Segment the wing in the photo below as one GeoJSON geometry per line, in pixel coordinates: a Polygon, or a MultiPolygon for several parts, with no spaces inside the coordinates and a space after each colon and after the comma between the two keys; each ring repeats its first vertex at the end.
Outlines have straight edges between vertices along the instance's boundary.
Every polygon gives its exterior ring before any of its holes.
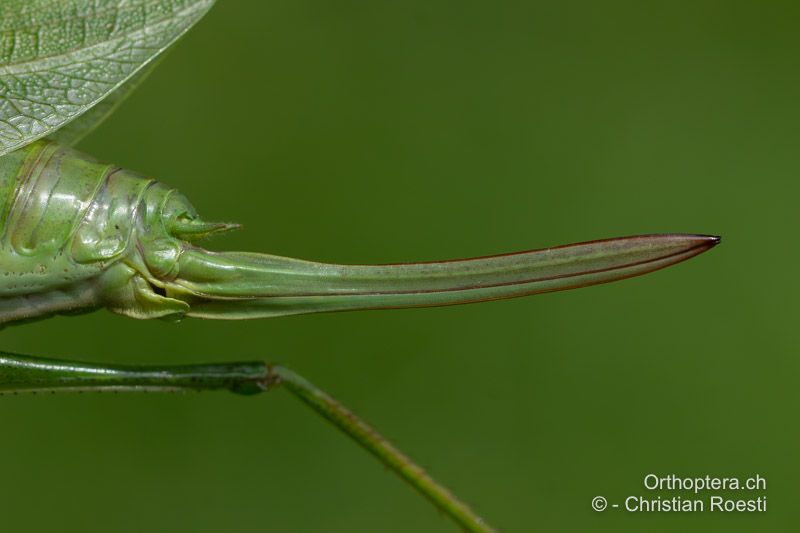
{"type": "Polygon", "coordinates": [[[50,135],[65,143],[73,143],[104,119],[144,76],[149,64],[201,18],[213,5],[215,0],[0,0],[0,156],[42,137],[50,135]],[[62,133],[55,131],[73,121],[62,133]]]}
{"type": "Polygon", "coordinates": [[[160,62],[161,55],[159,57],[143,67],[119,87],[99,101],[92,107],[76,118],[68,122],[47,137],[65,146],[74,146],[114,112],[119,105],[144,81],[160,62]]]}

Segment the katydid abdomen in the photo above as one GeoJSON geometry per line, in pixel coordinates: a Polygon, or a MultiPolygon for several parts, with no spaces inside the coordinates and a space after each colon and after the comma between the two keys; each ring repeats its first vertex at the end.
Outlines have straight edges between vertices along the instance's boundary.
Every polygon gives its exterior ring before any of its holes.
{"type": "Polygon", "coordinates": [[[705,251],[719,241],[713,236],[673,234],[627,237],[475,259],[387,265],[335,265],[253,253],[212,253],[192,244],[204,236],[234,228],[233,224],[203,222],[183,195],[153,179],[108,164],[51,142],[39,141],[0,158],[0,323],[41,318],[59,313],[81,312],[101,307],[132,317],[180,319],[185,316],[227,319],[255,318],[314,312],[447,305],[514,297],[603,283],[646,273],[681,261],[705,251]]]}

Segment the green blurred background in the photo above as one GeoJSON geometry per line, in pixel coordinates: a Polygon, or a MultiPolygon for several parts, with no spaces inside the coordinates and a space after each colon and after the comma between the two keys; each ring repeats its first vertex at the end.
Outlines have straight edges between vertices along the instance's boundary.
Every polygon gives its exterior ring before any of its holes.
{"type": "MultiPolygon", "coordinates": [[[[222,0],[111,119],[81,145],[98,157],[157,177],[181,189],[206,218],[242,221],[246,230],[211,243],[216,248],[255,250],[331,262],[397,262],[483,255],[650,231],[721,233],[724,245],[692,261],[646,277],[577,291],[463,307],[311,316],[238,323],[141,323],[105,313],[51,320],[3,330],[2,349],[107,362],[194,362],[261,358],[286,363],[353,407],[503,531],[785,531],[798,520],[798,372],[796,201],[800,192],[800,43],[796,2],[548,2],[222,0]],[[770,509],[752,515],[595,513],[589,503],[598,494],[615,501],[643,491],[641,478],[648,474],[765,476],[770,509]]],[[[383,531],[453,531],[451,524],[389,472],[284,391],[249,399],[227,394],[9,397],[1,399],[2,528],[7,531],[383,531]]]]}

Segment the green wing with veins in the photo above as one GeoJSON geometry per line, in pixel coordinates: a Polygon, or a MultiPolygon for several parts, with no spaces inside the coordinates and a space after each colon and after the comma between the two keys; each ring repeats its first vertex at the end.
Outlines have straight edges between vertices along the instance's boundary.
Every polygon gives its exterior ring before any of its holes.
{"type": "Polygon", "coordinates": [[[63,143],[73,144],[102,121],[144,76],[149,64],[197,22],[214,5],[214,0],[0,0],[0,156],[48,135],[63,143]],[[56,131],[68,125],[62,133],[56,131]]]}
{"type": "Polygon", "coordinates": [[[47,138],[66,146],[74,146],[90,133],[115,111],[142,82],[148,77],[159,63],[162,56],[160,56],[142,68],[122,85],[77,118],[67,123],[47,138]]]}

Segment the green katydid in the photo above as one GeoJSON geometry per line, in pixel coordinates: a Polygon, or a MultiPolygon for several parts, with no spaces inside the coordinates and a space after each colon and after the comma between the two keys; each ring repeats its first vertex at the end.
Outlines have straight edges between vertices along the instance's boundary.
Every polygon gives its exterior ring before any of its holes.
{"type": "MultiPolygon", "coordinates": [[[[317,312],[448,305],[514,297],[587,286],[640,275],[683,261],[713,247],[720,240],[715,236],[674,234],[627,237],[496,256],[452,261],[382,265],[333,265],[254,253],[212,253],[197,246],[201,238],[236,228],[235,224],[202,221],[184,195],[152,179],[99,161],[69,148],[103,119],[145,75],[153,61],[212,7],[214,0],[0,0],[0,325],[101,308],[135,318],[178,320],[183,318],[244,319],[317,312]]],[[[263,363],[233,363],[171,367],[115,367],[43,359],[0,353],[0,392],[80,390],[150,391],[225,389],[249,395],[281,382],[408,480],[463,527],[474,531],[489,530],[475,515],[343,407],[288,370],[263,363]]]]}

